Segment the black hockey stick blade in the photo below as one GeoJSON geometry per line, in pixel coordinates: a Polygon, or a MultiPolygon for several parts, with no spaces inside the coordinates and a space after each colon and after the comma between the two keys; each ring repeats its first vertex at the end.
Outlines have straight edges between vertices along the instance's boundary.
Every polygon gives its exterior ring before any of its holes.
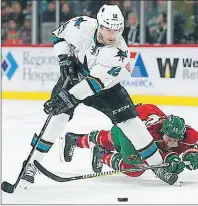
{"type": "Polygon", "coordinates": [[[13,193],[15,189],[15,185],[13,185],[5,181],[3,183],[2,181],[1,188],[4,192],[10,193],[13,193]]]}
{"type": "Polygon", "coordinates": [[[111,175],[126,172],[134,171],[147,170],[162,167],[167,167],[168,165],[169,164],[165,164],[150,166],[142,166],[135,168],[128,169],[124,170],[118,170],[103,172],[99,173],[95,173],[83,175],[70,177],[65,178],[63,177],[58,176],[54,174],[41,165],[38,161],[34,160],[34,164],[41,173],[42,173],[49,178],[57,182],[67,182],[76,180],[85,179],[95,178],[95,177],[111,175]]]}

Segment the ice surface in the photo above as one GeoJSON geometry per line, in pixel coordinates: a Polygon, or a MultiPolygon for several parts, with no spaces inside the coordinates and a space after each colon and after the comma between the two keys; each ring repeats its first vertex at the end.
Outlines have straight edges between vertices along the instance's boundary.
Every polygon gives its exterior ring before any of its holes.
{"type": "MultiPolygon", "coordinates": [[[[35,184],[27,190],[23,190],[18,187],[13,194],[9,194],[2,192],[2,203],[5,204],[119,204],[118,197],[128,197],[128,204],[198,204],[197,196],[198,192],[198,171],[185,171],[179,176],[179,180],[184,182],[181,187],[177,186],[170,186],[155,178],[151,171],[146,171],[140,178],[132,178],[121,174],[96,178],[92,179],[75,181],[66,183],[58,183],[53,181],[42,175],[37,174],[35,184]]],[[[31,140],[34,133],[39,131],[47,117],[42,110],[43,101],[15,101],[3,100],[2,116],[2,180],[14,183],[21,169],[22,162],[26,159],[29,153],[31,140]]],[[[56,174],[66,177],[85,174],[92,173],[88,149],[76,149],[72,163],[61,163],[59,157],[58,138],[52,149],[42,162],[43,165],[56,174]]],[[[78,114],[74,117],[74,121],[67,125],[68,131],[79,132],[83,133],[88,132],[93,129],[107,129],[111,127],[111,121],[102,114],[88,108],[82,106],[78,108],[78,114]]],[[[198,130],[198,107],[187,107],[159,106],[168,114],[175,114],[184,117],[187,123],[198,130]]],[[[102,171],[110,170],[106,165],[102,171]]]]}

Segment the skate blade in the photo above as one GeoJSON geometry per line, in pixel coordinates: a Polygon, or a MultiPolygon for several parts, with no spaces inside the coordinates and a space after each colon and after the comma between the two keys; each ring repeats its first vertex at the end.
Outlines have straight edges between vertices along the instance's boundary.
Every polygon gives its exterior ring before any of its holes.
{"type": "Polygon", "coordinates": [[[32,183],[28,181],[21,179],[19,183],[18,187],[23,189],[26,190],[31,184],[32,186],[32,183]]]}
{"type": "Polygon", "coordinates": [[[60,136],[59,137],[59,154],[60,160],[61,162],[65,162],[64,153],[64,152],[65,138],[60,136]]]}

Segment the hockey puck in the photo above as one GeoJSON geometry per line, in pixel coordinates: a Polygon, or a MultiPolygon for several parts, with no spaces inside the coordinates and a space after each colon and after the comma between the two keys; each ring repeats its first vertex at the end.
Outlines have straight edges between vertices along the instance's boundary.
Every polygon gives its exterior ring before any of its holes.
{"type": "Polygon", "coordinates": [[[121,202],[128,202],[128,198],[118,198],[118,201],[121,202]]]}

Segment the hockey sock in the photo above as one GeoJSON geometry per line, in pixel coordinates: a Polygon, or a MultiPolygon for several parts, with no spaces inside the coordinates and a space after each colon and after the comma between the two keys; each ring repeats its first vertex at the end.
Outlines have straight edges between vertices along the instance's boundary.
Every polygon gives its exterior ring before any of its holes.
{"type": "MultiPolygon", "coordinates": [[[[36,148],[36,150],[40,151],[42,153],[47,153],[49,151],[53,144],[52,142],[49,142],[42,139],[40,139],[38,144],[36,148]]],[[[38,138],[38,135],[37,137],[36,132],[32,140],[31,144],[32,148],[35,144],[38,138]]]]}
{"type": "Polygon", "coordinates": [[[78,141],[77,146],[81,148],[89,148],[89,140],[87,139],[89,139],[88,135],[83,135],[85,136],[80,136],[78,137],[78,141]]]}
{"type": "MultiPolygon", "coordinates": [[[[65,126],[69,118],[69,115],[63,114],[59,114],[61,115],[55,116],[53,117],[50,122],[44,133],[42,138],[39,142],[37,147],[32,156],[30,163],[33,163],[34,160],[37,160],[38,162],[42,161],[42,160],[47,153],[48,153],[56,139],[65,126]]],[[[35,143],[37,138],[39,138],[35,134],[31,142],[31,146],[33,146],[35,143]]]]}
{"type": "Polygon", "coordinates": [[[78,146],[82,148],[87,147],[85,148],[89,148],[89,142],[91,142],[95,144],[100,145],[108,149],[113,150],[114,148],[112,142],[111,132],[103,130],[99,131],[93,131],[87,135],[78,138],[78,146]]]}

